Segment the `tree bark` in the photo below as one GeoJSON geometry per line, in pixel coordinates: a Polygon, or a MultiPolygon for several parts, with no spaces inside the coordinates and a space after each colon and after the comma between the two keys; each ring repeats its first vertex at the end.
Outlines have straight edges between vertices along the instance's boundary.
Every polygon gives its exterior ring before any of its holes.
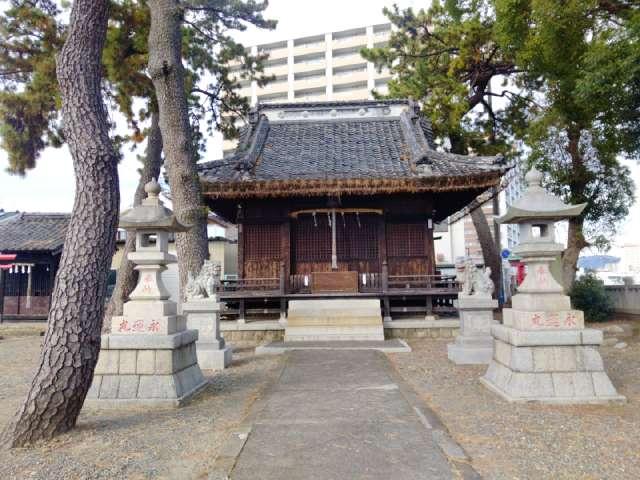
{"type": "Polygon", "coordinates": [[[73,5],[66,40],[57,60],[57,75],[61,94],[65,136],[72,156],[76,181],[76,194],[71,218],[65,239],[64,249],[52,296],[47,329],[37,369],[29,391],[13,422],[8,426],[3,435],[3,444],[13,447],[21,446],[65,432],[74,427],[92,380],[99,351],[108,270],[114,250],[119,203],[117,156],[109,136],[108,118],[101,94],[101,54],[105,39],[109,2],[105,0],[76,0],[73,5]]]}
{"type": "Polygon", "coordinates": [[[470,214],[483,254],[485,266],[491,267],[491,278],[494,283],[495,289],[495,295],[497,296],[501,286],[502,270],[501,260],[499,252],[493,237],[486,217],[481,206],[472,210],[470,214]]]}
{"type": "Polygon", "coordinates": [[[149,70],[155,90],[158,103],[160,126],[162,134],[165,157],[165,166],[168,176],[174,212],[180,221],[193,227],[187,232],[176,235],[176,247],[179,261],[180,289],[182,296],[188,273],[197,274],[208,255],[207,222],[207,211],[203,204],[200,184],[196,169],[196,156],[193,146],[184,81],[181,46],[181,25],[183,13],[176,0],[149,0],[151,18],[151,23],[149,35],[149,70]]]}
{"type": "MultiPolygon", "coordinates": [[[[118,269],[116,283],[110,300],[105,311],[103,332],[109,331],[111,316],[123,315],[123,305],[135,287],[137,280],[137,273],[132,262],[127,259],[129,253],[135,251],[135,235],[127,235],[121,262],[118,269]]],[[[162,138],[159,125],[159,116],[157,112],[152,112],[151,123],[147,141],[147,146],[139,181],[134,196],[133,207],[140,205],[145,196],[144,186],[152,180],[158,178],[162,164],[162,138]]]]}
{"type": "MultiPolygon", "coordinates": [[[[499,250],[499,245],[495,242],[485,215],[480,204],[480,206],[472,210],[470,214],[482,252],[485,265],[491,268],[491,278],[494,283],[496,297],[498,296],[502,283],[502,263],[499,250]]],[[[462,155],[468,155],[468,150],[462,136],[453,133],[448,136],[451,144],[451,152],[462,155]]]]}
{"type": "Polygon", "coordinates": [[[582,217],[578,217],[569,220],[568,225],[568,236],[567,247],[562,254],[561,262],[562,264],[562,283],[566,292],[570,292],[576,277],[578,259],[581,251],[589,244],[584,240],[583,227],[584,221],[582,217]]]}
{"type": "MultiPolygon", "coordinates": [[[[581,216],[569,220],[568,231],[567,247],[562,254],[562,283],[566,292],[570,291],[575,280],[577,269],[577,264],[580,252],[589,245],[584,236],[583,228],[585,219],[581,216]]],[[[571,159],[571,166],[572,174],[569,186],[571,193],[571,197],[579,199],[583,196],[588,181],[586,169],[580,148],[581,128],[577,125],[570,125],[566,130],[568,141],[566,150],[571,159]]]]}

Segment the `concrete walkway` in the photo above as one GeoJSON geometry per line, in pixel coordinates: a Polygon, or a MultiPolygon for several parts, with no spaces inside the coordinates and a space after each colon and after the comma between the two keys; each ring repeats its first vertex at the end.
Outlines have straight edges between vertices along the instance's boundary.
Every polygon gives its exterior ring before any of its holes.
{"type": "Polygon", "coordinates": [[[267,393],[253,419],[239,437],[243,439],[231,472],[231,480],[303,479],[307,480],[344,479],[424,479],[477,478],[464,459],[464,453],[448,436],[437,419],[402,381],[383,354],[377,351],[347,350],[308,350],[289,353],[281,376],[267,393]]]}

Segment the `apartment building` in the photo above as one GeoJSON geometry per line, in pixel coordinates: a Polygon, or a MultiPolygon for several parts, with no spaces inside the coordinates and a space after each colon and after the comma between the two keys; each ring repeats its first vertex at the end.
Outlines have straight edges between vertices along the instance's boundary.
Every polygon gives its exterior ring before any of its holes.
{"type": "MultiPolygon", "coordinates": [[[[391,24],[386,23],[326,33],[253,46],[251,50],[253,54],[268,53],[269,57],[265,64],[265,73],[276,77],[264,87],[259,87],[255,81],[241,81],[241,94],[251,99],[251,105],[258,103],[295,102],[337,100],[360,100],[372,98],[371,92],[374,88],[384,94],[388,82],[391,77],[389,71],[378,72],[374,65],[361,57],[360,50],[365,47],[383,46],[388,41],[391,31],[391,24]]],[[[226,153],[235,147],[236,141],[225,140],[222,150],[226,153]]],[[[240,64],[231,64],[232,71],[240,71],[240,64]]]]}

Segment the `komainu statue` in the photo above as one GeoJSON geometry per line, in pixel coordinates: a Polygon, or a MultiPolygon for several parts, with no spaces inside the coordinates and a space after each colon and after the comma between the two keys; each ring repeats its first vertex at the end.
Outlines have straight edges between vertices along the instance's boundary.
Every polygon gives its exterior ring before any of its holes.
{"type": "Polygon", "coordinates": [[[207,298],[211,298],[215,296],[216,285],[219,281],[221,268],[220,265],[209,260],[205,260],[201,269],[196,278],[190,272],[188,276],[188,281],[185,287],[185,293],[186,301],[207,298]]]}
{"type": "Polygon", "coordinates": [[[479,270],[476,265],[469,256],[464,258],[459,258],[456,264],[456,280],[461,284],[461,290],[460,294],[464,296],[479,296],[491,298],[495,288],[493,282],[490,277],[492,270],[488,267],[483,270],[479,270]]]}
{"type": "Polygon", "coordinates": [[[487,267],[482,271],[475,271],[473,281],[473,294],[479,296],[491,298],[493,294],[495,287],[493,282],[491,278],[491,267],[487,267]]]}

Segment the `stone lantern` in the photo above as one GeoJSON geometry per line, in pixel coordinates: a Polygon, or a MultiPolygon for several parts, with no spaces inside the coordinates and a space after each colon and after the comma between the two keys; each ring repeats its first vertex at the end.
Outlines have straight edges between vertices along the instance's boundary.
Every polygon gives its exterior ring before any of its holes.
{"type": "Polygon", "coordinates": [[[512,308],[503,308],[503,325],[492,325],[491,331],[494,341],[493,356],[486,373],[481,379],[484,385],[509,401],[537,401],[551,403],[601,403],[626,400],[615,389],[605,371],[598,348],[602,341],[601,330],[584,328],[584,312],[571,309],[570,299],[550,272],[550,265],[563,250],[563,246],[554,240],[554,222],[580,215],[586,205],[566,205],[558,198],[548,193],[542,186],[542,173],[532,168],[525,177],[526,191],[497,222],[519,224],[520,244],[512,250],[521,257],[527,268],[526,277],[512,298],[512,308]]]}
{"type": "Polygon", "coordinates": [[[195,343],[198,338],[198,330],[187,330],[185,318],[177,313],[177,304],[169,299],[170,295],[162,281],[161,274],[168,264],[177,262],[175,256],[168,252],[169,234],[187,231],[189,227],[181,224],[169,209],[165,208],[159,198],[160,186],[155,180],[144,185],[147,196],[140,205],[124,213],[120,220],[120,226],[136,236],[136,251],[129,253],[127,258],[133,262],[139,274],[138,283],[123,307],[123,316],[112,316],[111,333],[102,337],[101,349],[92,385],[87,397],[87,402],[102,407],[126,405],[179,405],[206,385],[197,360],[195,343]]]}

